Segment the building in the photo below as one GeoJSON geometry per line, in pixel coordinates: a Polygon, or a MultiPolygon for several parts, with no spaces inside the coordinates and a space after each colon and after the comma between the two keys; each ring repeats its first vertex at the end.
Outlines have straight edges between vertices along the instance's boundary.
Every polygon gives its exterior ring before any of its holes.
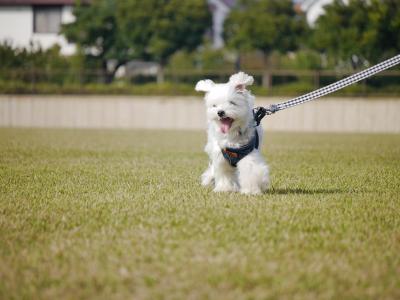
{"type": "MultiPolygon", "coordinates": [[[[61,53],[65,55],[72,55],[75,51],[75,46],[67,42],[65,38],[60,34],[60,28],[62,23],[74,22],[73,7],[75,0],[0,0],[0,43],[7,41],[16,47],[29,47],[32,42],[37,45],[40,45],[44,50],[56,44],[61,45],[61,53]]],[[[212,34],[213,47],[217,49],[224,47],[223,32],[223,25],[225,20],[237,0],[207,0],[209,4],[213,19],[212,34]]],[[[87,3],[88,1],[82,1],[87,3]]]]}
{"type": "MultiPolygon", "coordinates": [[[[223,28],[225,20],[234,6],[238,2],[235,0],[207,0],[211,10],[213,22],[212,29],[212,44],[214,48],[218,49],[224,47],[223,32],[223,28]]],[[[324,14],[324,6],[332,3],[335,0],[292,0],[295,8],[297,12],[306,14],[306,18],[309,25],[313,26],[316,21],[320,15],[324,14]]],[[[342,0],[346,3],[349,0],[342,0]]]]}
{"type": "MultiPolygon", "coordinates": [[[[307,21],[310,26],[313,26],[318,18],[318,17],[324,13],[324,6],[330,4],[335,0],[294,0],[295,7],[297,11],[301,11],[305,13],[306,15],[307,21]]],[[[348,0],[344,0],[345,4],[348,0]]]]}
{"type": "Polygon", "coordinates": [[[212,15],[213,24],[212,27],[212,41],[213,48],[218,49],[224,46],[223,34],[223,30],[224,22],[229,13],[236,2],[236,0],[208,0],[208,4],[209,4],[212,15]]]}
{"type": "Polygon", "coordinates": [[[31,43],[39,45],[44,49],[49,48],[56,44],[60,45],[62,54],[67,55],[72,55],[75,51],[75,46],[69,43],[60,33],[61,24],[73,22],[74,18],[72,10],[75,0],[0,0],[0,43],[7,41],[11,43],[14,47],[29,47],[31,43]]]}

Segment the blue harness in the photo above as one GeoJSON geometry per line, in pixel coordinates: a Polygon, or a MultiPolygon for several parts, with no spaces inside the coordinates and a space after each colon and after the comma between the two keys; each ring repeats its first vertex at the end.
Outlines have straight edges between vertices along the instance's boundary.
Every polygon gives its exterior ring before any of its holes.
{"type": "Polygon", "coordinates": [[[224,157],[228,162],[231,166],[236,167],[238,162],[250,153],[255,149],[258,149],[259,145],[259,137],[257,131],[258,130],[255,130],[255,134],[249,142],[249,143],[239,148],[232,148],[226,147],[228,148],[221,149],[221,151],[224,157]]]}

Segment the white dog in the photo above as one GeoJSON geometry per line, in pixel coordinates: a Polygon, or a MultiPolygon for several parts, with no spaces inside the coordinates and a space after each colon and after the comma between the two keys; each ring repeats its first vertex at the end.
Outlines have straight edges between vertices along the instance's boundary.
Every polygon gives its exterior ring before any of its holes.
{"type": "Polygon", "coordinates": [[[207,110],[208,132],[208,140],[204,151],[209,155],[210,161],[208,168],[202,175],[202,185],[214,185],[214,192],[240,191],[245,194],[259,194],[267,189],[269,182],[269,170],[260,152],[262,137],[262,127],[256,125],[253,114],[254,96],[245,87],[253,83],[253,77],[241,72],[231,76],[228,83],[222,84],[216,84],[211,80],[202,80],[197,83],[195,90],[205,92],[205,99],[207,110]]]}

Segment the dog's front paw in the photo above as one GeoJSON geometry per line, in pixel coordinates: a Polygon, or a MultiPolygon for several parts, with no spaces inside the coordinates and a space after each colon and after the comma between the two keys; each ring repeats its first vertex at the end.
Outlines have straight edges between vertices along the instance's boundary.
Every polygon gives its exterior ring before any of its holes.
{"type": "Polygon", "coordinates": [[[239,191],[239,187],[236,183],[232,182],[222,182],[224,183],[220,183],[216,184],[215,189],[214,187],[214,192],[235,192],[239,191]]]}
{"type": "Polygon", "coordinates": [[[244,188],[240,189],[240,191],[241,194],[250,195],[258,195],[262,194],[262,190],[259,188],[244,188]]]}
{"type": "Polygon", "coordinates": [[[208,168],[201,176],[201,184],[204,186],[208,186],[214,184],[214,176],[211,168],[208,168]]]}
{"type": "Polygon", "coordinates": [[[204,186],[209,186],[213,184],[214,183],[214,179],[211,177],[203,177],[202,175],[201,181],[201,185],[204,186]]]}

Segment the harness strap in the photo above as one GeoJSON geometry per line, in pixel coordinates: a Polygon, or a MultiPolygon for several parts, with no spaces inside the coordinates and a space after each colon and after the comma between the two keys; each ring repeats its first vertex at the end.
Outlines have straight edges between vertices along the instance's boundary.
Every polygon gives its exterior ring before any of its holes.
{"type": "Polygon", "coordinates": [[[223,149],[221,149],[221,151],[224,157],[228,162],[231,166],[236,167],[238,162],[250,153],[255,149],[258,149],[259,145],[259,138],[257,130],[255,130],[255,134],[249,142],[249,143],[241,147],[237,148],[233,148],[227,147],[223,149]]]}

